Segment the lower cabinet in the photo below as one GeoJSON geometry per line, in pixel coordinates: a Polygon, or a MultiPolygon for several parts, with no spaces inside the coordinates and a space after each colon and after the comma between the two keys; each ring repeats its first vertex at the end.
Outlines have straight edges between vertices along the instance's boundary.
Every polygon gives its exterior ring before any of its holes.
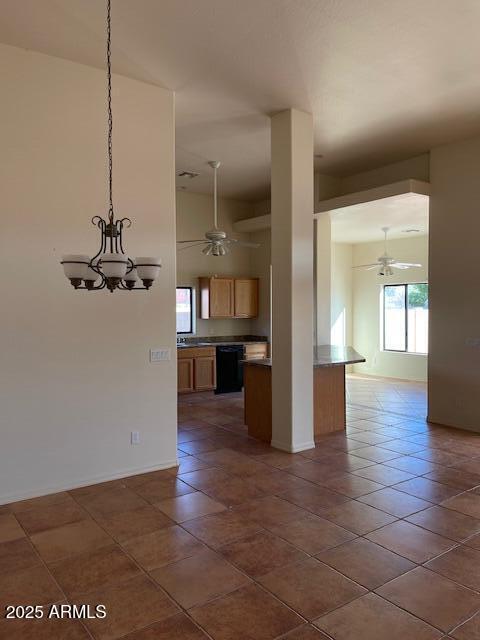
{"type": "MultiPolygon", "coordinates": [[[[177,350],[177,363],[178,393],[191,393],[197,391],[203,391],[214,390],[216,387],[216,347],[184,347],[177,350]]],[[[245,345],[245,359],[248,360],[268,357],[268,343],[251,343],[245,345]]]]}
{"type": "Polygon", "coordinates": [[[178,350],[177,376],[178,378],[178,393],[190,393],[196,391],[204,391],[216,389],[216,351],[214,347],[195,347],[193,348],[183,348],[178,350]]]}
{"type": "Polygon", "coordinates": [[[210,390],[215,389],[216,383],[216,356],[201,356],[194,359],[194,386],[195,390],[210,390]]]}
{"type": "Polygon", "coordinates": [[[177,374],[178,392],[183,393],[194,392],[194,358],[179,358],[177,365],[177,374]]]}
{"type": "Polygon", "coordinates": [[[268,358],[268,345],[265,341],[265,343],[254,343],[245,345],[245,360],[258,359],[268,358]]]}

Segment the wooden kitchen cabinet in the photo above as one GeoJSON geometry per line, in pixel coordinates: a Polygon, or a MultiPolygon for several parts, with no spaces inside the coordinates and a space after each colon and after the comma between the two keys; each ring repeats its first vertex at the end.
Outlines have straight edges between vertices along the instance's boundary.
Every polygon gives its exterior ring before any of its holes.
{"type": "Polygon", "coordinates": [[[217,318],[255,318],[258,314],[258,278],[235,278],[221,277],[203,277],[199,279],[201,300],[200,305],[200,314],[202,319],[217,318]]]}
{"type": "Polygon", "coordinates": [[[259,359],[268,358],[268,343],[264,342],[265,343],[253,343],[245,345],[245,360],[259,359]]]}
{"type": "Polygon", "coordinates": [[[179,393],[186,393],[194,391],[194,358],[179,358],[177,364],[177,387],[179,393]]]}
{"type": "Polygon", "coordinates": [[[258,280],[252,278],[234,279],[234,316],[237,318],[250,318],[257,317],[258,313],[258,280]]]}
{"type": "Polygon", "coordinates": [[[216,352],[215,347],[189,347],[178,349],[177,354],[177,385],[178,393],[191,393],[195,391],[204,391],[216,389],[216,352]]]}
{"type": "Polygon", "coordinates": [[[194,359],[194,387],[196,391],[213,390],[216,386],[216,356],[201,356],[194,359]]]}
{"type": "Polygon", "coordinates": [[[208,278],[200,278],[201,308],[201,319],[216,318],[229,318],[233,317],[234,309],[234,282],[233,278],[221,277],[212,277],[208,278]]]}

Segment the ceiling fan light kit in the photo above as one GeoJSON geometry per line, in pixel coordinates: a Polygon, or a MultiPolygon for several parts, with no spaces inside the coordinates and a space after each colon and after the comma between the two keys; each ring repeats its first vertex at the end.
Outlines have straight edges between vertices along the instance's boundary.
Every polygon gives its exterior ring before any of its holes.
{"type": "Polygon", "coordinates": [[[414,263],[400,262],[387,254],[387,235],[390,227],[383,227],[382,231],[384,234],[384,254],[377,259],[377,262],[369,264],[355,266],[351,268],[369,270],[378,269],[377,275],[382,277],[387,276],[394,276],[394,269],[398,269],[403,270],[411,268],[417,268],[423,266],[419,263],[414,263]]]}
{"type": "Polygon", "coordinates": [[[214,185],[213,186],[213,228],[205,233],[205,237],[202,239],[177,241],[177,244],[186,246],[180,247],[180,250],[188,249],[196,246],[205,245],[201,252],[207,256],[222,257],[228,254],[231,246],[241,246],[249,248],[258,248],[260,244],[243,241],[229,237],[226,232],[218,228],[218,204],[217,181],[217,172],[221,163],[218,161],[209,161],[208,164],[213,170],[214,185]]]}
{"type": "Polygon", "coordinates": [[[90,291],[98,291],[106,288],[111,292],[118,290],[148,290],[160,273],[161,263],[160,257],[140,257],[133,259],[126,255],[123,246],[123,229],[131,226],[130,218],[115,219],[113,203],[113,168],[112,139],[113,123],[111,97],[111,0],[107,0],[107,94],[108,116],[108,155],[109,177],[109,210],[107,219],[97,216],[92,217],[92,222],[100,231],[100,248],[93,258],[83,254],[72,254],[64,255],[61,261],[65,275],[75,289],[84,289],[90,291]]]}
{"type": "Polygon", "coordinates": [[[383,266],[379,268],[378,275],[381,276],[392,276],[394,273],[392,267],[389,265],[385,265],[383,268],[383,266]]]}

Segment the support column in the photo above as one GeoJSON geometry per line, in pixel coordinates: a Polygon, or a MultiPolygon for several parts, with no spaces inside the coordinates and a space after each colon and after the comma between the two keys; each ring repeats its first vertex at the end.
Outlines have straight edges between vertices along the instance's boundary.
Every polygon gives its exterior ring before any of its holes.
{"type": "Polygon", "coordinates": [[[314,270],[315,278],[314,289],[316,326],[315,327],[315,340],[317,345],[331,344],[331,335],[331,222],[329,213],[327,213],[317,215],[314,224],[314,242],[315,266],[314,270]]]}
{"type": "Polygon", "coordinates": [[[313,120],[311,114],[292,109],[273,116],[271,123],[271,157],[272,270],[272,446],[287,451],[294,452],[314,448],[313,425],[313,192],[313,120]]]}

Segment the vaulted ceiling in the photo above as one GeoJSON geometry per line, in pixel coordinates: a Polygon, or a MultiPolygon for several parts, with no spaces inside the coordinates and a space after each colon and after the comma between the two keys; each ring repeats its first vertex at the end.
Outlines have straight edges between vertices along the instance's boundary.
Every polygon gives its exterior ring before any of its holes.
{"type": "MultiPolygon", "coordinates": [[[[201,171],[200,177],[178,182],[194,191],[209,191],[212,181],[205,161],[216,158],[224,162],[219,184],[223,196],[257,200],[268,195],[270,166],[269,115],[291,106],[314,113],[315,145],[317,170],[334,175],[345,175],[426,151],[433,146],[480,132],[480,37],[480,1],[471,0],[240,0],[113,0],[113,67],[116,72],[176,91],[177,141],[177,168],[201,171]]],[[[101,0],[1,0],[0,41],[98,67],[104,67],[105,29],[105,6],[101,0]]]]}

